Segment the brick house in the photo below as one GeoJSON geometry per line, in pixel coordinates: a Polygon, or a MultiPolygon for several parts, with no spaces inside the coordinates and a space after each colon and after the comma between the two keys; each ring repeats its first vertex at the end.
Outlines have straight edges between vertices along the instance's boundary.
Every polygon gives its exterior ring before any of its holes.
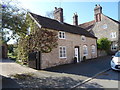
{"type": "Polygon", "coordinates": [[[112,53],[113,53],[119,50],[120,48],[120,22],[113,19],[107,16],[102,13],[102,7],[100,5],[96,5],[96,7],[94,9],[94,14],[95,20],[81,24],[79,26],[85,29],[90,32],[90,33],[94,35],[99,39],[105,37],[112,42],[111,47],[111,49],[112,53]]]}
{"type": "Polygon", "coordinates": [[[56,8],[55,6],[54,15],[54,19],[52,19],[38,15],[37,15],[33,13],[29,13],[30,16],[37,25],[39,25],[39,28],[45,28],[47,30],[51,30],[58,33],[58,44],[57,48],[53,49],[50,53],[42,53],[41,55],[41,59],[40,63],[41,69],[45,69],[46,68],[55,66],[64,64],[73,63],[74,57],[76,57],[78,63],[82,61],[84,56],[87,59],[96,58],[97,56],[97,47],[96,43],[97,39],[94,35],[90,34],[89,32],[78,26],[78,15],[76,14],[74,14],[73,19],[73,24],[75,25],[71,25],[63,22],[63,9],[61,8],[56,8]]]}

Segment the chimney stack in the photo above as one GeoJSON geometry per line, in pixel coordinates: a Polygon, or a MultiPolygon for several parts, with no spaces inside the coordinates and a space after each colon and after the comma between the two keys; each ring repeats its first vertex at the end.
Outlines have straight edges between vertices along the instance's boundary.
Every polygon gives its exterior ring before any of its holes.
{"type": "Polygon", "coordinates": [[[54,14],[54,19],[59,21],[62,22],[63,22],[63,10],[64,9],[60,8],[55,7],[54,14]]]}
{"type": "Polygon", "coordinates": [[[101,21],[102,8],[101,6],[96,4],[95,6],[96,6],[94,9],[94,13],[95,21],[97,22],[101,21]]]}
{"type": "Polygon", "coordinates": [[[74,13],[73,20],[73,25],[78,26],[78,17],[77,13],[74,13]]]}

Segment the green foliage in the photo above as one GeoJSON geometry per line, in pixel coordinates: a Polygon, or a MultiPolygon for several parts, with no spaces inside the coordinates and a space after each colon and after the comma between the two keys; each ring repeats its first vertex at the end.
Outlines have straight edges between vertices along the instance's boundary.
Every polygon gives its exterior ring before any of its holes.
{"type": "Polygon", "coordinates": [[[8,57],[12,59],[16,60],[17,56],[17,45],[15,44],[8,44],[8,57]]]}
{"type": "Polygon", "coordinates": [[[13,44],[9,44],[8,47],[8,51],[9,53],[13,53],[14,45],[13,44]]]}
{"type": "Polygon", "coordinates": [[[23,62],[20,64],[27,64],[28,62],[28,54],[29,50],[28,43],[28,37],[24,37],[23,39],[23,37],[19,40],[18,47],[18,51],[17,62],[20,62],[18,61],[23,62]]]}
{"type": "Polygon", "coordinates": [[[102,38],[98,40],[97,43],[98,49],[105,50],[107,53],[110,49],[111,41],[110,41],[106,38],[102,38]]]}
{"type": "Polygon", "coordinates": [[[56,47],[57,45],[57,39],[58,41],[57,37],[57,33],[53,31],[45,29],[46,28],[39,28],[35,23],[29,16],[28,14],[26,22],[29,23],[29,26],[31,30],[30,34],[22,37],[20,38],[18,48],[18,60],[22,60],[23,64],[27,64],[28,62],[28,54],[29,52],[40,51],[43,53],[48,53],[52,51],[52,49],[56,47]]]}
{"type": "Polygon", "coordinates": [[[3,40],[7,42],[12,38],[14,39],[19,36],[24,35],[26,34],[27,30],[26,28],[28,27],[26,21],[26,11],[22,8],[18,6],[18,3],[13,0],[4,0],[1,4],[0,2],[0,6],[2,6],[1,15],[2,13],[2,26],[0,30],[0,33],[1,31],[3,37],[2,38],[3,40]],[[11,31],[12,33],[10,37],[6,37],[7,34],[10,34],[11,31]]]}

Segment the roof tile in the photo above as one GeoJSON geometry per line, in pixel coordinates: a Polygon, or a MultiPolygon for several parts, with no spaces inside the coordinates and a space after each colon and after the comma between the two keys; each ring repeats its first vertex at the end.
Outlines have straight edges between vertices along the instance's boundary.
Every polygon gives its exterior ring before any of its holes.
{"type": "Polygon", "coordinates": [[[31,13],[30,13],[39,24],[44,28],[53,29],[54,30],[67,32],[75,34],[84,35],[88,37],[96,38],[96,37],[84,29],[78,26],[76,26],[65,23],[60,22],[56,20],[45,17],[31,13]]]}

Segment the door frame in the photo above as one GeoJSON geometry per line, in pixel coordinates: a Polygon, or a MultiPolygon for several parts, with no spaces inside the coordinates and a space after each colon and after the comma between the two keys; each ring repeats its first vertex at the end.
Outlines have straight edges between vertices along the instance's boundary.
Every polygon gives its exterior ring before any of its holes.
{"type": "Polygon", "coordinates": [[[74,49],[74,57],[75,55],[75,48],[78,48],[78,54],[77,63],[81,62],[81,47],[77,46],[75,46],[74,49]]]}

